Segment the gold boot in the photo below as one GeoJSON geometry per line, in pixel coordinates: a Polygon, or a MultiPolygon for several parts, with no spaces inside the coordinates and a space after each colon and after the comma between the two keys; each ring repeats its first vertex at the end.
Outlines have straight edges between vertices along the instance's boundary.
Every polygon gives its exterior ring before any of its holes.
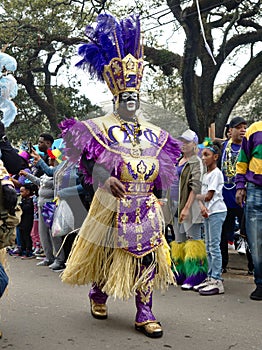
{"type": "Polygon", "coordinates": [[[106,304],[99,304],[94,301],[95,300],[90,299],[91,309],[91,313],[94,318],[99,319],[107,319],[108,315],[107,314],[107,308],[106,304]]]}
{"type": "Polygon", "coordinates": [[[162,337],[163,333],[163,331],[160,323],[158,322],[150,322],[143,325],[139,325],[135,324],[135,329],[139,331],[144,333],[147,337],[154,338],[158,338],[162,337]]]}

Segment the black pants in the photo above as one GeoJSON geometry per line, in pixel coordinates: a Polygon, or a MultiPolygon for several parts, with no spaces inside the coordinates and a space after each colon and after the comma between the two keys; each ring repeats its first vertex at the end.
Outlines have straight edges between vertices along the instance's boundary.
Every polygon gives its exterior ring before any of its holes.
{"type": "Polygon", "coordinates": [[[244,238],[246,242],[247,246],[246,251],[246,255],[248,262],[248,269],[251,273],[254,269],[254,268],[252,256],[248,245],[246,231],[245,215],[243,215],[241,224],[240,229],[240,233],[244,238]]]}
{"type": "Polygon", "coordinates": [[[222,268],[224,269],[227,267],[229,258],[228,251],[228,235],[233,232],[234,232],[235,228],[235,218],[237,217],[240,225],[242,223],[242,219],[244,212],[243,208],[239,207],[235,208],[227,208],[227,215],[222,227],[222,231],[221,238],[220,246],[222,257],[222,268]]]}
{"type": "MultiPolygon", "coordinates": [[[[222,268],[224,269],[227,267],[229,258],[228,249],[228,235],[233,232],[234,232],[235,226],[235,219],[237,216],[240,227],[240,233],[245,236],[244,210],[243,208],[239,207],[235,208],[227,208],[227,215],[222,227],[222,230],[220,246],[222,257],[222,268]]],[[[253,270],[253,266],[252,257],[249,251],[249,249],[248,248],[246,253],[248,264],[248,268],[251,272],[253,270]]]]}
{"type": "Polygon", "coordinates": [[[26,252],[27,253],[33,252],[32,251],[32,239],[30,234],[31,232],[31,230],[24,230],[20,228],[20,232],[21,248],[22,253],[26,252]]]}

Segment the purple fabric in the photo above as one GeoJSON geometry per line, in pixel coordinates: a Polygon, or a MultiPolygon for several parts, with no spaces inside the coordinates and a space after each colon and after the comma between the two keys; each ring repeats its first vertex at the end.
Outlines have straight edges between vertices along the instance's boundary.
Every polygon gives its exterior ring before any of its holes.
{"type": "Polygon", "coordinates": [[[102,292],[100,288],[94,283],[93,283],[89,293],[89,298],[93,300],[96,303],[101,304],[105,304],[107,300],[108,296],[107,294],[102,292]]]}
{"type": "MultiPolygon", "coordinates": [[[[62,131],[62,136],[66,144],[65,153],[71,162],[76,162],[80,160],[79,166],[79,170],[84,174],[86,183],[93,183],[92,177],[90,175],[87,171],[80,158],[82,154],[88,160],[93,159],[98,164],[102,164],[111,174],[117,167],[121,165],[121,156],[117,154],[110,151],[110,149],[107,149],[92,136],[87,126],[83,122],[77,121],[73,119],[67,119],[59,125],[62,131]]],[[[110,143],[101,132],[93,121],[88,119],[87,123],[94,132],[101,140],[104,144],[108,145],[110,143]]]]}
{"type": "MultiPolygon", "coordinates": [[[[24,185],[27,181],[27,180],[26,176],[22,175],[20,175],[17,179],[18,182],[22,185],[24,185]]],[[[22,169],[25,171],[29,174],[31,174],[31,170],[28,168],[22,169]]],[[[20,194],[20,189],[21,188],[17,187],[15,188],[17,193],[20,194]]],[[[11,176],[16,179],[16,175],[11,176]]]]}
{"type": "Polygon", "coordinates": [[[188,284],[192,286],[192,287],[197,285],[201,283],[206,279],[207,275],[208,274],[202,273],[198,273],[198,274],[190,276],[184,280],[183,284],[188,284]]]}
{"type": "MultiPolygon", "coordinates": [[[[166,142],[165,142],[163,147],[158,157],[159,163],[159,174],[160,174],[155,182],[156,188],[165,190],[169,188],[171,184],[175,181],[177,175],[174,168],[174,164],[176,165],[180,156],[181,152],[180,147],[181,143],[170,135],[169,134],[166,142]]],[[[160,146],[162,141],[163,142],[160,137],[159,144],[160,146]]]]}
{"type": "Polygon", "coordinates": [[[54,215],[54,214],[56,207],[56,203],[54,202],[45,202],[42,209],[42,216],[44,221],[47,226],[51,228],[52,226],[54,215]]]}
{"type": "Polygon", "coordinates": [[[150,203],[150,197],[147,195],[139,195],[137,194],[133,195],[129,194],[125,196],[125,201],[121,200],[119,204],[117,224],[118,232],[118,247],[125,249],[136,256],[140,256],[160,245],[162,241],[161,240],[160,234],[162,230],[162,223],[157,214],[157,210],[154,202],[150,203]]]}
{"type": "Polygon", "coordinates": [[[186,275],[182,273],[178,273],[174,272],[174,274],[176,281],[177,285],[182,285],[186,279],[186,275]]]}
{"type": "Polygon", "coordinates": [[[69,159],[72,163],[79,161],[81,153],[86,146],[86,144],[91,137],[89,132],[85,124],[81,122],[74,119],[67,119],[59,124],[59,126],[62,132],[61,135],[64,140],[66,146],[64,150],[65,154],[69,159]]]}
{"type": "MultiPolygon", "coordinates": [[[[65,153],[69,157],[70,161],[75,162],[80,159],[82,153],[86,159],[94,159],[95,162],[104,166],[106,170],[112,173],[121,167],[122,159],[120,155],[107,149],[92,136],[87,126],[82,122],[71,119],[67,119],[59,125],[62,131],[62,136],[66,145],[65,153]]],[[[176,177],[176,173],[174,169],[174,164],[176,164],[180,155],[180,142],[170,136],[167,132],[162,130],[158,139],[152,139],[152,146],[143,153],[143,155],[148,155],[155,156],[158,151],[159,153],[157,157],[159,161],[159,174],[155,182],[156,188],[166,190],[174,181],[176,177]]],[[[110,144],[110,142],[102,133],[97,126],[92,120],[88,120],[87,123],[90,128],[103,143],[113,148],[116,147],[121,151],[118,145],[110,144]]],[[[85,181],[92,184],[92,179],[80,160],[80,171],[82,171],[85,176],[85,181]]],[[[147,138],[154,133],[148,133],[147,138]]],[[[123,150],[127,150],[123,146],[123,150]]]]}
{"type": "MultiPolygon", "coordinates": [[[[136,323],[146,323],[149,321],[156,321],[156,319],[152,312],[152,300],[153,288],[153,284],[150,283],[154,277],[155,275],[155,271],[154,269],[148,277],[147,286],[144,287],[140,289],[136,290],[136,294],[135,301],[137,310],[136,317],[135,319],[136,323]]],[[[143,268],[142,266],[141,271],[142,273],[143,268]]]]}
{"type": "Polygon", "coordinates": [[[239,169],[242,173],[237,173],[235,180],[236,184],[236,189],[241,189],[245,188],[247,182],[252,183],[257,186],[262,186],[262,172],[259,160],[261,160],[262,154],[262,149],[261,145],[262,143],[262,139],[261,120],[250,125],[242,141],[241,149],[238,160],[239,164],[239,169]],[[250,168],[250,162],[252,165],[252,171],[250,168]],[[245,167],[247,167],[245,172],[245,167]]]}

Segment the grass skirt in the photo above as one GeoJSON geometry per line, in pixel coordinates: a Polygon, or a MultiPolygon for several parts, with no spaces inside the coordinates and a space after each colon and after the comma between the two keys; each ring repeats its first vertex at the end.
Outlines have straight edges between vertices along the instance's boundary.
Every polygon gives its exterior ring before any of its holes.
{"type": "Polygon", "coordinates": [[[126,250],[116,247],[117,237],[117,232],[115,222],[117,203],[117,199],[102,189],[98,189],[94,197],[88,215],[83,224],[78,235],[75,240],[66,264],[66,268],[61,277],[63,282],[74,285],[83,285],[95,282],[106,294],[122,299],[126,299],[135,294],[136,289],[141,287],[146,284],[152,270],[155,270],[154,287],[167,290],[168,284],[175,284],[174,277],[170,264],[168,247],[163,236],[162,244],[151,253],[153,257],[151,264],[147,268],[141,269],[142,258],[138,258],[130,254],[126,250]]]}

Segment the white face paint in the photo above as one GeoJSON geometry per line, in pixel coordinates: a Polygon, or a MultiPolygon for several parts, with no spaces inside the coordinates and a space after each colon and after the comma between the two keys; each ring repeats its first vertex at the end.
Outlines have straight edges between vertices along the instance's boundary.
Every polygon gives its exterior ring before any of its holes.
{"type": "Polygon", "coordinates": [[[126,104],[126,109],[129,111],[135,111],[136,109],[136,102],[134,101],[128,101],[126,104]]]}
{"type": "Polygon", "coordinates": [[[126,92],[122,93],[121,97],[123,101],[125,101],[129,99],[131,100],[135,100],[135,102],[138,98],[138,94],[135,92],[131,93],[129,92],[126,92]]]}
{"type": "Polygon", "coordinates": [[[121,93],[119,97],[119,103],[118,112],[121,116],[122,117],[126,115],[133,116],[136,111],[139,107],[139,97],[137,93],[135,92],[123,92],[125,93],[121,93]]]}

